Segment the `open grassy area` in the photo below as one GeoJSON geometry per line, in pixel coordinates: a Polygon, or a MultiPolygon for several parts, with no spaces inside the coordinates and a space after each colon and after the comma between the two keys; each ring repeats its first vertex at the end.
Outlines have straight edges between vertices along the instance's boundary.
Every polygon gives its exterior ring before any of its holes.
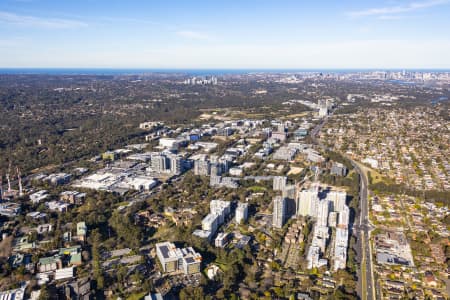
{"type": "Polygon", "coordinates": [[[265,192],[267,189],[265,187],[259,186],[252,186],[247,189],[255,193],[261,192],[265,192]]]}
{"type": "Polygon", "coordinates": [[[364,165],[360,163],[357,163],[358,165],[361,169],[366,175],[367,178],[371,178],[371,182],[368,183],[371,184],[375,184],[383,182],[387,184],[389,184],[389,180],[382,175],[377,171],[364,165]]]}
{"type": "Polygon", "coordinates": [[[300,118],[306,116],[310,113],[310,111],[306,111],[301,113],[295,114],[286,115],[285,117],[282,118],[285,119],[300,118]]]}
{"type": "Polygon", "coordinates": [[[383,182],[387,183],[385,179],[381,174],[376,171],[372,169],[371,169],[367,171],[370,176],[370,177],[372,180],[372,182],[370,183],[374,184],[378,183],[383,182]]]}

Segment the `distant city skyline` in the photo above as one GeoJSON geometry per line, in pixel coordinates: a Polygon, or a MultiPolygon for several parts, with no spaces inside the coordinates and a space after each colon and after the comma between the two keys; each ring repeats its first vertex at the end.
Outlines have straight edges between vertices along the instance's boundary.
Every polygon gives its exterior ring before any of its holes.
{"type": "Polygon", "coordinates": [[[342,3],[333,1],[316,1],[312,3],[302,3],[298,1],[229,1],[225,2],[205,1],[104,1],[5,0],[0,3],[0,68],[132,68],[155,69],[432,69],[450,69],[450,38],[447,31],[450,26],[450,0],[428,0],[346,1],[342,3]]]}

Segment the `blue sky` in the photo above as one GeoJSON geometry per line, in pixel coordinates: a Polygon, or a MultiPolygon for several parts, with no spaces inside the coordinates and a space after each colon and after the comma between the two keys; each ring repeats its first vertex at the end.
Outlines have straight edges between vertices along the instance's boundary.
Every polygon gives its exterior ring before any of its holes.
{"type": "Polygon", "coordinates": [[[0,67],[50,67],[173,68],[450,68],[450,0],[412,0],[360,1],[352,0],[331,1],[245,0],[209,1],[108,0],[1,0],[0,5],[0,67]]]}

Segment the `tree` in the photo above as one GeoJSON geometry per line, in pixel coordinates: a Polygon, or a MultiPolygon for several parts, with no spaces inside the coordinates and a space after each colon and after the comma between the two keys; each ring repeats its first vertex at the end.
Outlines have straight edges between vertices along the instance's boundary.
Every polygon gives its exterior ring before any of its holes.
{"type": "Polygon", "coordinates": [[[89,239],[92,246],[92,262],[94,279],[96,280],[97,285],[97,289],[100,290],[103,288],[104,284],[104,280],[100,264],[100,254],[99,250],[101,238],[101,236],[98,229],[94,229],[91,234],[89,239]]]}
{"type": "Polygon", "coordinates": [[[142,274],[138,271],[136,270],[131,276],[131,281],[132,279],[133,283],[141,284],[144,278],[142,274]]]}
{"type": "Polygon", "coordinates": [[[40,291],[39,297],[38,300],[46,300],[50,299],[50,295],[46,285],[42,285],[40,291]]]}
{"type": "Polygon", "coordinates": [[[109,224],[114,230],[117,235],[117,237],[121,240],[128,246],[135,249],[139,247],[142,234],[141,233],[139,228],[133,224],[130,218],[130,214],[121,215],[118,211],[114,211],[110,219],[109,220],[109,224]]]}

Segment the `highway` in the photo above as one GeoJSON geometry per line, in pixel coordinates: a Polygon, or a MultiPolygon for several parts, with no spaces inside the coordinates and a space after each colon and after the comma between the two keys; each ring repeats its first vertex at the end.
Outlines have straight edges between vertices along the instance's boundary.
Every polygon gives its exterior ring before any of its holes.
{"type": "MultiPolygon", "coordinates": [[[[359,248],[358,258],[360,263],[358,278],[358,289],[360,298],[364,300],[371,299],[376,299],[376,289],[374,281],[373,270],[372,251],[370,243],[370,233],[372,229],[369,220],[368,188],[368,179],[366,173],[361,169],[360,165],[349,157],[344,155],[352,164],[355,170],[360,175],[360,184],[359,201],[360,205],[359,220],[355,222],[354,230],[356,231],[359,248]]],[[[311,137],[314,143],[321,147],[323,149],[328,150],[328,148],[317,140],[317,135],[328,120],[328,115],[311,131],[311,137]]]]}
{"type": "Polygon", "coordinates": [[[360,177],[360,216],[357,228],[358,234],[358,240],[360,240],[361,250],[360,273],[358,280],[361,290],[362,295],[361,296],[362,299],[376,299],[376,294],[375,292],[376,288],[374,282],[373,269],[372,252],[370,242],[370,236],[371,226],[369,222],[368,186],[368,179],[366,174],[356,162],[347,157],[351,161],[353,166],[360,177]]]}

